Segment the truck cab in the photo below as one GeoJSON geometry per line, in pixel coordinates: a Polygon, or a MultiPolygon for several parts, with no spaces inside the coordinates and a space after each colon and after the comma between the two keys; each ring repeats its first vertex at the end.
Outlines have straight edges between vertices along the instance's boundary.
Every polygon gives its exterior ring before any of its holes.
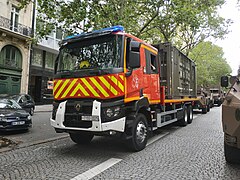
{"type": "Polygon", "coordinates": [[[213,104],[219,106],[222,104],[224,98],[224,94],[220,87],[219,88],[215,87],[216,88],[210,88],[210,90],[211,96],[213,100],[213,104]]]}
{"type": "Polygon", "coordinates": [[[225,99],[222,105],[222,126],[224,134],[224,152],[226,161],[230,163],[240,163],[240,105],[239,107],[240,101],[240,73],[238,76],[232,77],[231,78],[231,85],[229,88],[229,79],[226,75],[221,78],[221,86],[229,89],[225,97],[225,99]]]}

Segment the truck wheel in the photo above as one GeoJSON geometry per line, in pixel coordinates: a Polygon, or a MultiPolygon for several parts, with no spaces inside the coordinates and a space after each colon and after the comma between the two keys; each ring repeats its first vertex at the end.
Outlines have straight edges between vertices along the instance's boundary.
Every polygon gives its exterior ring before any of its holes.
{"type": "Polygon", "coordinates": [[[238,149],[234,147],[230,146],[225,143],[224,144],[224,152],[225,158],[228,163],[233,163],[240,164],[240,158],[239,153],[240,155],[240,149],[238,149]]]}
{"type": "Polygon", "coordinates": [[[207,112],[207,107],[203,107],[205,108],[202,108],[202,114],[206,114],[207,112]]]}
{"type": "Polygon", "coordinates": [[[148,126],[146,116],[140,113],[139,113],[136,118],[134,122],[133,121],[132,132],[132,136],[129,140],[128,142],[128,146],[129,146],[131,150],[136,151],[140,151],[146,147],[148,134],[148,126]]]}
{"type": "Polygon", "coordinates": [[[179,125],[182,126],[186,126],[188,123],[188,110],[186,106],[184,106],[183,109],[183,115],[182,119],[179,120],[179,125]]]}
{"type": "Polygon", "coordinates": [[[191,105],[187,106],[187,123],[190,124],[192,123],[193,117],[193,109],[191,105]]]}
{"type": "Polygon", "coordinates": [[[207,108],[207,112],[211,111],[210,110],[210,105],[208,103],[207,108]]]}
{"type": "Polygon", "coordinates": [[[80,132],[76,133],[69,133],[70,137],[72,141],[78,144],[86,144],[90,143],[94,136],[92,133],[86,132],[80,132]]]}

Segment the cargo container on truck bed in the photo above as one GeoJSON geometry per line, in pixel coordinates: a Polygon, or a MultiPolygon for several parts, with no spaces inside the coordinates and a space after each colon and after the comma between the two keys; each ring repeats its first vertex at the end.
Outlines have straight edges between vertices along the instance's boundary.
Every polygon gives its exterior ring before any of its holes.
{"type": "Polygon", "coordinates": [[[113,27],[77,35],[68,38],[63,41],[55,66],[54,92],[54,107],[51,120],[51,125],[55,128],[56,132],[66,132],[70,134],[70,138],[78,144],[89,143],[95,135],[118,135],[125,139],[130,148],[136,151],[144,149],[146,145],[148,136],[151,131],[174,122],[178,122],[182,127],[192,122],[193,116],[192,105],[199,100],[196,97],[196,78],[195,63],[176,48],[169,43],[152,45],[146,43],[142,40],[124,31],[122,26],[115,26],[113,27]]]}

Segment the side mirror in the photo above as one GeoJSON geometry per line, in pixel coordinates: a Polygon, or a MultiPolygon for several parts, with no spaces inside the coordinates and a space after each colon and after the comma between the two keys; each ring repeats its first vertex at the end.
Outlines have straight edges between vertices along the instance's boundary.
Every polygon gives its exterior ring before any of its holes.
{"type": "Polygon", "coordinates": [[[141,43],[136,41],[132,41],[134,40],[130,41],[129,55],[128,58],[129,58],[128,61],[129,62],[128,66],[133,69],[135,68],[139,68],[140,66],[140,47],[141,43]]]}
{"type": "Polygon", "coordinates": [[[140,66],[140,54],[141,53],[137,52],[130,51],[129,58],[129,67],[133,69],[135,68],[139,68],[140,66]]]}
{"type": "Polygon", "coordinates": [[[227,76],[222,76],[221,79],[221,86],[224,87],[228,87],[229,81],[227,76]]]}
{"type": "Polygon", "coordinates": [[[140,51],[140,47],[141,43],[137,41],[131,41],[130,44],[130,51],[139,52],[140,51]]]}

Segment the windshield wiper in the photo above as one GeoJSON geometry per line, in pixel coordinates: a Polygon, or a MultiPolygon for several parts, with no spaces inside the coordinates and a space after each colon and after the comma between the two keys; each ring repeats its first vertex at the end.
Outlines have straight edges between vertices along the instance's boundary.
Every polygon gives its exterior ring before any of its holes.
{"type": "Polygon", "coordinates": [[[93,70],[89,72],[89,74],[94,75],[104,75],[109,74],[109,71],[108,71],[101,69],[93,69],[93,70]]]}
{"type": "Polygon", "coordinates": [[[57,72],[70,72],[70,70],[57,70],[57,72]]]}

